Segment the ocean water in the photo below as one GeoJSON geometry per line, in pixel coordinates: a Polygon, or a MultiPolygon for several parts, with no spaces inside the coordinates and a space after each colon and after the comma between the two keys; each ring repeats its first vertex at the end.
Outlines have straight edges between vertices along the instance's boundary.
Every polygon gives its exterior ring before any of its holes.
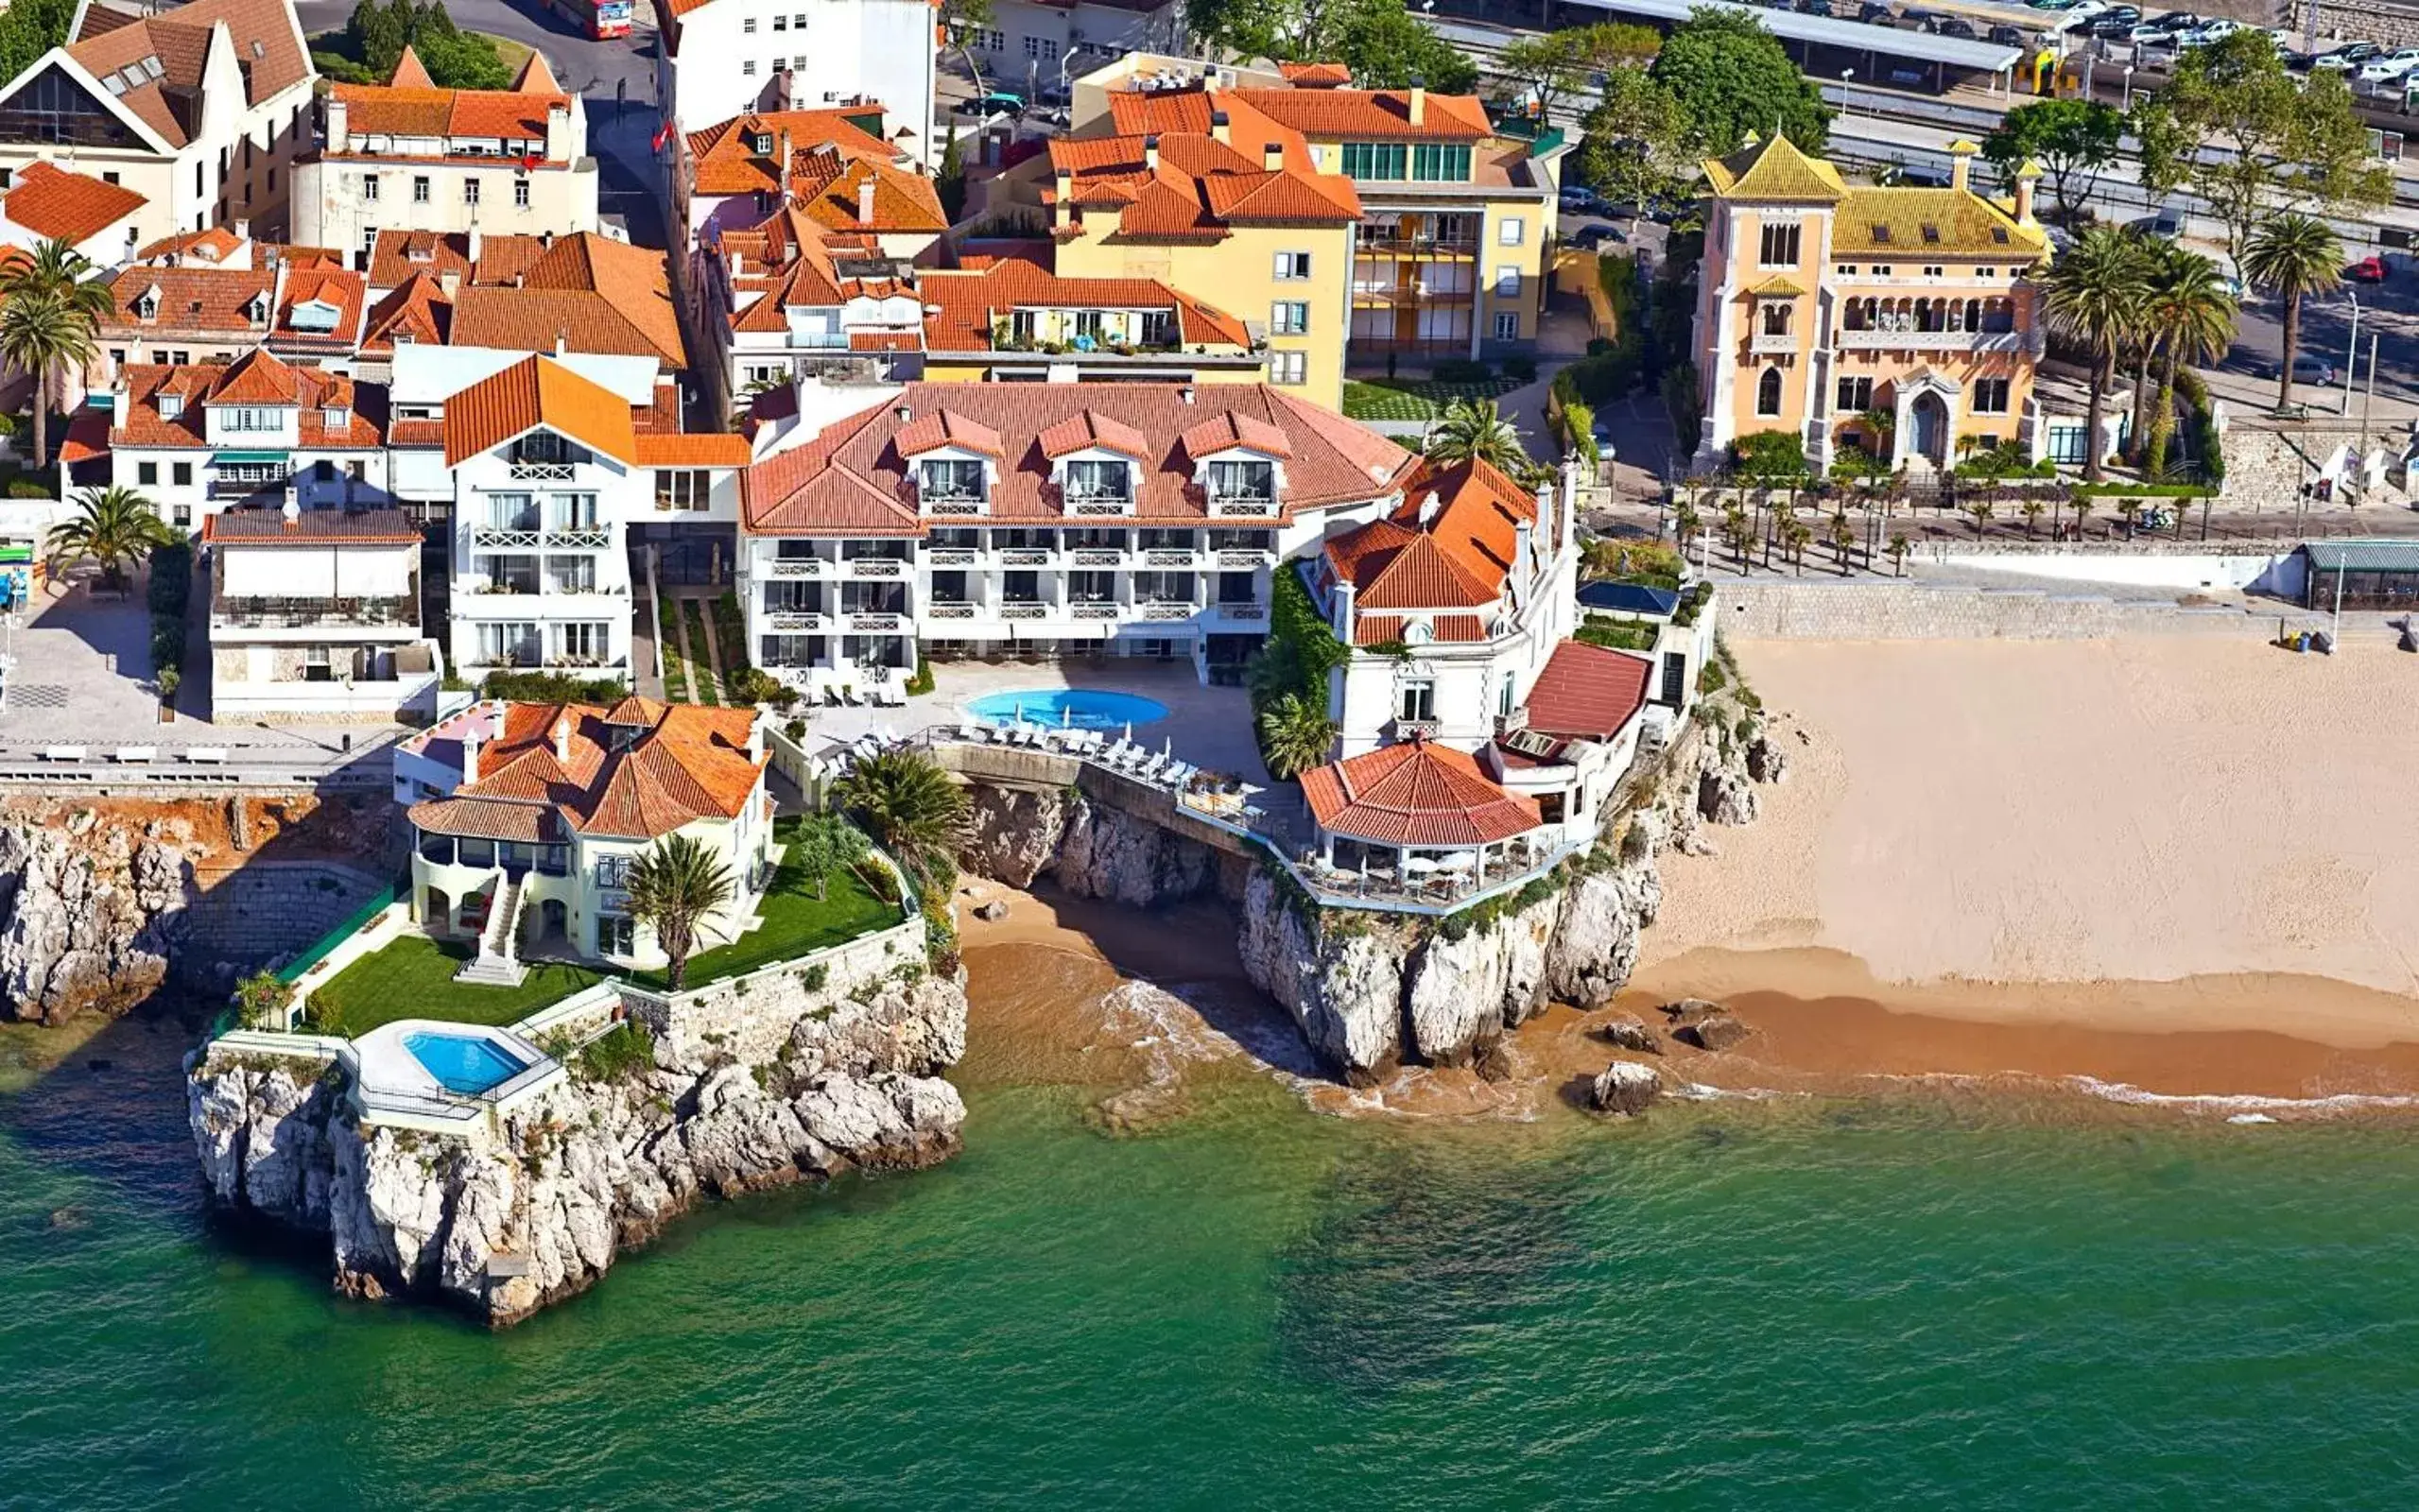
{"type": "Polygon", "coordinates": [[[95,1073],[78,1061],[0,1096],[0,1506],[14,1507],[391,1506],[1873,1507],[2407,1506],[2419,1489],[2419,1147],[2401,1130],[2114,1117],[2079,1121],[1934,1101],[1669,1108],[1642,1125],[1412,1125],[1321,1118],[1264,1077],[1218,1079],[1146,1135],[1106,1133],[1080,1086],[976,1084],[968,1151],[937,1171],[713,1206],[572,1302],[501,1336],[429,1313],[331,1297],[322,1257],[286,1254],[208,1228],[194,1192],[171,1068],[134,1057],[95,1073]]]}

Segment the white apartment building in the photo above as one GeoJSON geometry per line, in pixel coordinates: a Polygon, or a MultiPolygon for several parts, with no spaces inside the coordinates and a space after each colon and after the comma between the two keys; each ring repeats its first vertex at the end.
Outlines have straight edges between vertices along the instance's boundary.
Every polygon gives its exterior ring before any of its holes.
{"type": "Polygon", "coordinates": [[[1045,0],[995,0],[991,21],[964,39],[990,80],[1026,91],[1030,96],[1071,88],[1072,80],[1129,53],[1181,54],[1187,35],[1182,0],[1072,0],[1061,5],[1045,0]]]}
{"type": "Polygon", "coordinates": [[[878,101],[903,134],[893,140],[900,151],[929,166],[938,160],[942,144],[934,129],[937,10],[923,0],[668,0],[657,9],[661,21],[656,97],[675,129],[692,129],[760,110],[815,109],[878,101]]]}
{"type": "Polygon", "coordinates": [[[335,84],[322,105],[320,142],[295,165],[294,239],[302,244],[369,252],[381,230],[535,235],[596,232],[598,228],[598,163],[589,154],[584,102],[558,86],[541,54],[532,52],[510,91],[435,90],[417,58],[406,48],[387,86],[335,84]]]}
{"type": "Polygon", "coordinates": [[[315,74],[290,0],[200,0],[159,10],[81,0],[64,45],[53,48],[0,87],[0,191],[29,164],[43,161],[143,198],[130,221],[138,245],[240,218],[269,228],[286,225],[290,163],[302,145],[315,74]]]}
{"type": "Polygon", "coordinates": [[[393,721],[434,718],[443,668],[437,645],[420,632],[421,531],[394,508],[302,508],[290,497],[282,508],[253,507],[216,512],[205,520],[202,534],[210,579],[211,718],[217,720],[393,721]]]}

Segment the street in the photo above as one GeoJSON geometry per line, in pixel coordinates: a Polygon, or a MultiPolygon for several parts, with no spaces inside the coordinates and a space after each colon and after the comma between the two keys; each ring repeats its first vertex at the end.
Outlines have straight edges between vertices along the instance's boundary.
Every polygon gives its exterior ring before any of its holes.
{"type": "MultiPolygon", "coordinates": [[[[600,211],[623,221],[634,244],[663,248],[667,241],[659,169],[650,143],[659,122],[654,110],[654,54],[656,40],[651,6],[642,5],[631,36],[603,42],[584,35],[560,12],[529,0],[448,0],[446,8],[457,26],[517,42],[542,51],[562,87],[583,97],[588,119],[591,153],[598,159],[600,211]]],[[[307,38],[346,28],[353,8],[346,0],[296,0],[295,12],[307,38]]]]}

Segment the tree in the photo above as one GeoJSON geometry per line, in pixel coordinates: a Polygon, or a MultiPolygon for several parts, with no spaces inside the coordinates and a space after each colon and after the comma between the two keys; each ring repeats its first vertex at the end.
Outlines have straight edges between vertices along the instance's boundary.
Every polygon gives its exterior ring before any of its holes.
{"type": "Polygon", "coordinates": [[[954,224],[961,217],[967,194],[964,161],[958,133],[952,127],[935,176],[935,189],[947,221],[954,224]]]}
{"type": "Polygon", "coordinates": [[[67,241],[50,238],[0,277],[0,353],[35,378],[34,434],[36,469],[48,466],[47,421],[53,406],[54,385],[60,369],[72,366],[79,369],[96,355],[96,335],[100,319],[113,311],[113,296],[88,261],[67,241]]]}
{"type": "Polygon", "coordinates": [[[1535,100],[1539,116],[1548,118],[1557,103],[1588,88],[1596,72],[1634,68],[1652,57],[1661,44],[1661,36],[1650,27],[1608,23],[1572,27],[1540,35],[1523,35],[1507,43],[1497,55],[1494,71],[1522,85],[1535,100]]]}
{"type": "Polygon", "coordinates": [[[1891,536],[1886,549],[1893,563],[1893,576],[1903,576],[1904,562],[1911,550],[1911,543],[1909,537],[1903,532],[1893,532],[1891,536]]]}
{"type": "Polygon", "coordinates": [[[2170,81],[2136,116],[2144,183],[2162,195],[2187,184],[2213,205],[2227,230],[2228,252],[2239,268],[2259,223],[2278,208],[2355,208],[2390,203],[2393,187],[2390,170],[2372,162],[2366,125],[2354,111],[2348,85],[2341,71],[2313,70],[2305,82],[2287,71],[2269,33],[2245,30],[2179,54],[2170,81]],[[2224,149],[2202,160],[2204,144],[2224,149]]]}
{"type": "Polygon", "coordinates": [[[1978,540],[1984,533],[1996,511],[1996,502],[1988,491],[1979,491],[1964,503],[1964,508],[1973,521],[1976,535],[1978,540]]]}
{"type": "Polygon", "coordinates": [[[54,47],[63,45],[78,7],[77,0],[17,0],[0,14],[0,80],[12,80],[54,47]]]}
{"type": "Polygon", "coordinates": [[[2179,366],[2197,366],[2220,359],[2231,347],[2239,310],[2215,265],[2206,258],[2168,244],[2154,250],[2145,312],[2146,325],[2151,335],[2159,368],[2159,384],[2150,416],[2145,465],[2153,475],[2163,471],[2174,422],[2174,394],[2179,366]]]}
{"type": "Polygon", "coordinates": [[[2048,507],[2038,497],[2027,493],[2019,506],[2019,511],[2024,518],[2027,537],[2030,539],[2036,532],[2037,523],[2048,507]]]}
{"type": "Polygon", "coordinates": [[[633,918],[650,924],[668,958],[668,985],[675,992],[683,988],[686,965],[700,925],[729,902],[734,891],[731,868],[695,837],[676,833],[665,836],[638,856],[626,873],[627,911],[633,918]]]}
{"type": "Polygon", "coordinates": [[[132,489],[114,484],[107,488],[81,490],[75,500],[77,514],[52,527],[46,541],[47,570],[54,577],[65,569],[89,560],[100,565],[104,588],[121,591],[127,580],[127,564],[158,546],[181,541],[183,538],[159,516],[155,505],[132,489]]]}
{"type": "Polygon", "coordinates": [[[787,840],[784,863],[813,878],[818,901],[826,899],[828,879],[833,872],[861,863],[872,845],[863,833],[838,814],[823,814],[809,816],[787,840]]]}
{"type": "Polygon", "coordinates": [[[441,0],[420,7],[411,0],[394,0],[383,7],[375,0],[358,0],[347,25],[347,43],[370,77],[381,83],[390,77],[406,46],[412,49],[439,88],[497,90],[509,88],[513,78],[489,37],[458,29],[441,0]]]}
{"type": "Polygon", "coordinates": [[[2280,409],[2290,404],[2293,368],[2299,349],[2302,304],[2307,295],[2328,292],[2341,284],[2341,249],[2332,231],[2323,222],[2307,215],[2289,213],[2267,219],[2252,238],[2241,265],[2250,283],[2272,292],[2284,301],[2283,347],[2277,404],[2280,409]]]}
{"type": "Polygon", "coordinates": [[[1271,776],[1283,780],[1293,780],[1307,770],[1325,764],[1339,733],[1337,722],[1329,717],[1324,704],[1299,693],[1287,695],[1267,705],[1258,715],[1257,724],[1262,758],[1271,776]]]}
{"type": "Polygon", "coordinates": [[[1674,95],[1685,115],[1688,144],[1700,152],[1718,156],[1737,150],[1751,131],[1767,141],[1778,133],[1810,153],[1823,146],[1831,113],[1816,88],[1751,11],[1701,5],[1666,38],[1650,74],[1674,95]]]}
{"type": "Polygon", "coordinates": [[[1810,476],[1810,467],[1800,439],[1793,431],[1769,430],[1741,435],[1733,443],[1736,473],[1741,478],[1767,488],[1788,486],[1794,490],[1796,485],[1810,476]]]}
{"type": "Polygon", "coordinates": [[[958,50],[967,67],[978,96],[986,92],[980,65],[974,49],[974,43],[979,32],[992,26],[994,16],[994,0],[942,0],[939,18],[942,33],[958,50]]]}
{"type": "Polygon", "coordinates": [[[832,786],[832,801],[904,866],[928,879],[947,867],[949,852],[964,829],[969,806],[963,792],[927,754],[909,747],[891,747],[862,758],[832,786]]]}
{"type": "Polygon", "coordinates": [[[2114,228],[2097,227],[2083,233],[2073,248],[2038,277],[2051,328],[2086,347],[2093,358],[2086,422],[2087,447],[2084,476],[2096,482],[2103,475],[2102,429],[2107,391],[2113,381],[2117,352],[2128,334],[2139,321],[2146,282],[2144,253],[2139,242],[2114,228]]]}
{"type": "Polygon", "coordinates": [[[1857,541],[1855,528],[1843,510],[1831,515],[1826,541],[1835,553],[1842,576],[1848,576],[1850,558],[1855,549],[1857,541]]]}
{"type": "Polygon", "coordinates": [[[1369,89],[1405,89],[1416,80],[1440,94],[1460,94],[1474,91],[1478,77],[1477,66],[1469,58],[1408,11],[1403,0],[1350,0],[1330,12],[1333,27],[1317,50],[1347,64],[1356,86],[1369,89]]]}
{"type": "Polygon", "coordinates": [[[2071,219],[2074,204],[2070,189],[2077,175],[2082,174],[2081,195],[2088,200],[2097,183],[2099,170],[2117,162],[2126,121],[2117,110],[2101,102],[2076,99],[2046,99],[2014,107],[1982,143],[1982,155],[2010,179],[2027,160],[2038,160],[2047,175],[2060,218],[2071,219]]]}
{"type": "Polygon", "coordinates": [[[1515,476],[1532,465],[1510,421],[1503,420],[1494,400],[1459,400],[1449,404],[1442,417],[1429,427],[1423,449],[1428,459],[1448,465],[1481,459],[1515,476]]]}
{"type": "Polygon", "coordinates": [[[1614,202],[1646,207],[1657,200],[1676,197],[1691,163],[1686,114],[1671,91],[1650,74],[1634,68],[1616,68],[1607,75],[1600,100],[1583,118],[1584,138],[1578,154],[1579,176],[1614,202]]]}

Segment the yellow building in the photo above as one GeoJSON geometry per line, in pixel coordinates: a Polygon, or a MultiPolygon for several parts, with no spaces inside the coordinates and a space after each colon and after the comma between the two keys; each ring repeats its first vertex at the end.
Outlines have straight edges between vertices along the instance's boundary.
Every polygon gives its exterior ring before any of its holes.
{"type": "Polygon", "coordinates": [[[1063,277],[1023,257],[1008,255],[976,268],[924,271],[917,283],[924,315],[924,379],[939,382],[1033,381],[1049,382],[1260,383],[1265,354],[1255,348],[1242,320],[1153,279],[1063,277]]]}
{"type": "Polygon", "coordinates": [[[1847,184],[1835,167],[1779,138],[1703,164],[1710,187],[1694,336],[1703,416],[1695,465],[1715,467],[1738,437],[1773,429],[1798,435],[1817,471],[1827,470],[1842,446],[1858,446],[1915,473],[1949,468],[1970,450],[2013,444],[2036,461],[2049,450],[2050,430],[2033,388],[2047,333],[2031,272],[2050,256],[2049,243],[2032,210],[2037,166],[2025,164],[2011,201],[1993,200],[1969,186],[1972,144],[1954,144],[1952,184],[1945,188],[1887,188],[1847,184]]]}

